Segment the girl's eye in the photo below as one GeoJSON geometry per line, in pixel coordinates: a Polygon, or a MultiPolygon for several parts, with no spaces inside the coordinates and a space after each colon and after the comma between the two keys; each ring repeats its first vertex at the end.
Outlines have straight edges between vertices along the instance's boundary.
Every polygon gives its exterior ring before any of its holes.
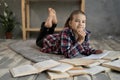
{"type": "Polygon", "coordinates": [[[82,21],[78,19],[76,19],[75,22],[80,22],[85,23],[85,20],[82,20],[82,21]]]}
{"type": "Polygon", "coordinates": [[[82,21],[82,23],[85,23],[85,21],[82,21]]]}

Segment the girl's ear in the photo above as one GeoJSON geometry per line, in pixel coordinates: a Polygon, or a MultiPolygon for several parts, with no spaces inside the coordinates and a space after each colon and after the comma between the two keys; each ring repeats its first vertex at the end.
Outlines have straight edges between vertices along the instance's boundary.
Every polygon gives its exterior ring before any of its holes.
{"type": "Polygon", "coordinates": [[[71,26],[71,20],[68,22],[69,26],[71,26]]]}

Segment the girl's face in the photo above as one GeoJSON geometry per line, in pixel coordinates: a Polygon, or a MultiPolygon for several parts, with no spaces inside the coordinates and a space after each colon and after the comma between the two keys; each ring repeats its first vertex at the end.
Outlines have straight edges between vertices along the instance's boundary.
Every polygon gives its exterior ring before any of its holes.
{"type": "Polygon", "coordinates": [[[85,30],[86,24],[86,16],[82,14],[76,14],[78,15],[73,15],[73,19],[70,21],[69,22],[70,27],[76,32],[83,30],[85,30]]]}

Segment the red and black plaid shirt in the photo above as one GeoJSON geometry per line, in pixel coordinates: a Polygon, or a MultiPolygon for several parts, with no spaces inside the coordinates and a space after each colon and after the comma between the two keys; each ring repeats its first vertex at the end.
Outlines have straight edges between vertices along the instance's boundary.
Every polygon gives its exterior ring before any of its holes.
{"type": "Polygon", "coordinates": [[[65,57],[70,58],[77,56],[81,54],[86,55],[94,54],[95,50],[90,47],[89,42],[89,38],[88,40],[89,34],[90,33],[86,31],[86,35],[87,34],[85,38],[85,41],[81,44],[79,44],[75,37],[75,35],[73,33],[72,29],[71,29],[67,27],[68,28],[64,28],[60,33],[52,34],[49,35],[44,38],[43,43],[43,48],[42,48],[39,50],[46,53],[50,53],[63,54],[65,57]]]}

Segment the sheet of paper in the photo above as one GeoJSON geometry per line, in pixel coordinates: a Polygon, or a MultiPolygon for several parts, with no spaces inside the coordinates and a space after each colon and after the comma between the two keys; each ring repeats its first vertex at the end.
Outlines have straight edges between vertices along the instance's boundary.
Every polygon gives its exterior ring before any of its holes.
{"type": "Polygon", "coordinates": [[[109,53],[109,51],[105,52],[104,52],[100,54],[92,54],[88,56],[84,57],[81,58],[90,59],[100,59],[108,55],[109,53]]]}

